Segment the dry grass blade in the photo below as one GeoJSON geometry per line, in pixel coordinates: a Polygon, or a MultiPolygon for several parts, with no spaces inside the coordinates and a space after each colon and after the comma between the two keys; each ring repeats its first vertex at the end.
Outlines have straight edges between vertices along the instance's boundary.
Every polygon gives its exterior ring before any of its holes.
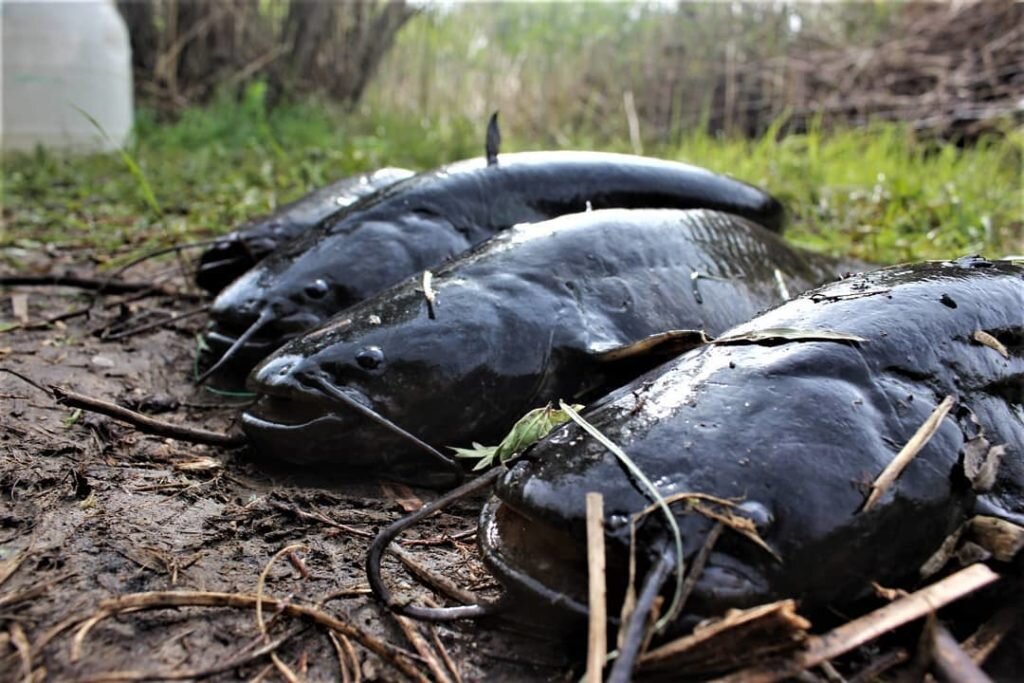
{"type": "Polygon", "coordinates": [[[777,560],[782,561],[779,556],[760,536],[753,521],[747,518],[725,513],[720,513],[704,505],[698,503],[693,505],[694,511],[719,523],[743,536],[770,554],[777,560]]]}
{"type": "MultiPolygon", "coordinates": [[[[665,503],[669,505],[679,502],[686,502],[693,511],[721,524],[744,536],[777,559],[780,559],[777,554],[760,536],[753,522],[749,519],[725,512],[719,512],[708,506],[700,503],[704,501],[727,508],[735,507],[736,501],[704,493],[692,492],[681,492],[665,498],[665,503]]],[[[642,510],[633,517],[638,520],[658,509],[658,504],[652,504],[642,510]]]]}
{"type": "Polygon", "coordinates": [[[276,653],[271,653],[270,656],[273,663],[278,672],[287,683],[302,683],[301,679],[284,663],[276,653]]]}
{"type": "Polygon", "coordinates": [[[428,310],[428,316],[431,320],[435,318],[436,294],[432,287],[433,273],[428,270],[424,270],[422,277],[422,287],[424,298],[426,302],[428,310]]]}
{"type": "Polygon", "coordinates": [[[347,636],[342,635],[341,640],[351,664],[354,678],[353,683],[362,683],[362,673],[359,659],[353,645],[347,636]]]}
{"type": "Polygon", "coordinates": [[[335,651],[336,657],[338,662],[340,677],[342,683],[351,683],[351,677],[349,670],[347,655],[344,650],[337,636],[332,632],[328,631],[327,635],[335,651]]]}
{"type": "Polygon", "coordinates": [[[1009,359],[1009,353],[1006,347],[999,340],[989,333],[983,330],[976,330],[972,336],[975,341],[996,351],[1005,358],[1009,359]]]}
{"type": "Polygon", "coordinates": [[[943,400],[893,459],[883,470],[872,485],[872,490],[863,507],[861,512],[869,511],[881,497],[895,482],[906,467],[928,442],[938,429],[941,423],[952,407],[956,399],[951,394],[943,400]]]}
{"type": "Polygon", "coordinates": [[[835,658],[903,625],[932,613],[940,608],[998,580],[999,576],[985,565],[975,564],[859,618],[853,620],[821,636],[811,636],[805,642],[805,647],[789,657],[758,664],[752,667],[718,679],[716,683],[772,683],[795,676],[803,671],[835,658]]]}
{"type": "Polygon", "coordinates": [[[586,498],[587,557],[588,567],[588,639],[587,660],[585,679],[588,683],[601,683],[603,669],[607,652],[607,618],[603,497],[600,493],[588,492],[586,498]]]}
{"type": "Polygon", "coordinates": [[[394,613],[393,616],[408,640],[423,659],[437,683],[452,683],[444,667],[418,629],[415,622],[406,617],[394,613]]]}
{"type": "Polygon", "coordinates": [[[702,546],[696,557],[695,557],[684,582],[682,594],[680,600],[680,611],[684,608],[687,601],[702,573],[712,550],[723,530],[724,526],[721,522],[717,522],[708,533],[702,546]]]}
{"type": "Polygon", "coordinates": [[[10,641],[18,653],[21,663],[22,672],[22,677],[25,683],[31,683],[33,678],[32,671],[32,649],[22,627],[16,622],[9,627],[10,641]]]}
{"type": "Polygon", "coordinates": [[[257,624],[265,642],[269,642],[269,636],[267,630],[266,624],[263,617],[262,608],[266,578],[276,560],[283,556],[298,550],[308,550],[308,547],[303,544],[293,544],[283,548],[273,555],[261,572],[258,578],[256,589],[256,601],[255,608],[257,624]]]}
{"type": "Polygon", "coordinates": [[[634,515],[630,522],[630,535],[627,588],[620,611],[620,628],[616,638],[617,646],[621,647],[624,640],[626,629],[632,613],[636,606],[637,596],[636,584],[637,576],[637,562],[636,525],[637,519],[634,515]]]}
{"type": "Polygon", "coordinates": [[[438,627],[430,623],[429,628],[433,644],[435,648],[440,655],[447,669],[453,676],[455,683],[463,683],[462,677],[457,666],[451,657],[440,638],[438,627]]]}
{"type": "MultiPolygon", "coordinates": [[[[257,596],[248,594],[205,592],[153,592],[129,594],[101,602],[99,611],[84,622],[74,637],[72,645],[72,659],[76,660],[80,656],[82,644],[90,631],[99,623],[108,618],[124,613],[141,610],[181,607],[229,607],[239,609],[252,609],[257,602],[257,596]]],[[[353,639],[413,680],[419,683],[428,683],[428,679],[417,669],[412,655],[346,622],[340,620],[315,607],[292,604],[270,598],[263,598],[260,602],[283,613],[308,620],[353,639]]]]}

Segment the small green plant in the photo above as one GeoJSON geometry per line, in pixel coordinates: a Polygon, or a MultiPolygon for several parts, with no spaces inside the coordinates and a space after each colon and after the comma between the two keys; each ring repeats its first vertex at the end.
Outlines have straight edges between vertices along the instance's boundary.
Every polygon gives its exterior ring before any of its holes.
{"type": "MultiPolygon", "coordinates": [[[[451,447],[457,457],[479,460],[472,470],[477,471],[489,468],[497,464],[506,464],[530,446],[544,437],[555,428],[569,420],[569,415],[563,410],[549,404],[543,407],[531,410],[516,423],[505,438],[496,446],[484,446],[474,441],[472,449],[451,447]]],[[[573,404],[573,409],[580,410],[584,406],[573,404]]]]}

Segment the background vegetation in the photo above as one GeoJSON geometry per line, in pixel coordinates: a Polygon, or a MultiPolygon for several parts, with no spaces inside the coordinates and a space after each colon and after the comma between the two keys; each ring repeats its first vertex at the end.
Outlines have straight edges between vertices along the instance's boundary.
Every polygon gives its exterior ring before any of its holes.
{"type": "Polygon", "coordinates": [[[2,257],[17,262],[19,249],[50,245],[97,247],[95,259],[121,261],[137,250],[216,234],[343,175],[391,164],[421,169],[482,153],[485,116],[500,108],[506,149],[577,148],[633,151],[696,163],[764,187],[785,201],[793,216],[791,239],[809,246],[883,262],[952,256],[968,252],[1024,253],[1023,135],[1012,98],[1024,96],[1024,75],[1005,62],[1021,56],[1020,24],[1012,21],[1024,5],[994,0],[981,6],[865,3],[850,5],[617,3],[430,5],[417,10],[404,3],[366,3],[357,18],[347,4],[233,0],[224,4],[162,1],[147,4],[155,49],[136,54],[137,130],[126,156],[64,158],[44,152],[3,158],[3,201],[2,257]],[[386,22],[385,41],[395,41],[386,57],[379,43],[355,70],[371,39],[343,43],[344,35],[372,35],[386,22]],[[326,4],[334,8],[313,41],[310,10],[326,4]],[[964,81],[964,64],[985,82],[964,81]],[[197,7],[221,7],[217,14],[197,15],[197,7]],[[948,44],[958,57],[953,61],[938,48],[948,44]],[[345,82],[357,70],[361,85],[345,82]]]}

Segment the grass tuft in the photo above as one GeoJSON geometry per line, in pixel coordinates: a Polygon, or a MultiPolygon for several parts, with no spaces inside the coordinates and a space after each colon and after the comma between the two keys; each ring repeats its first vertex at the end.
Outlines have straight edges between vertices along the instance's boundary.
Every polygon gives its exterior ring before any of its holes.
{"type": "MultiPolygon", "coordinates": [[[[4,232],[0,245],[31,247],[47,242],[120,254],[120,262],[141,251],[228,232],[246,218],[267,212],[337,178],[386,165],[423,169],[483,153],[486,122],[456,118],[408,120],[366,110],[348,114],[316,101],[265,111],[262,89],[254,85],[240,100],[224,99],[205,109],[189,109],[174,123],[161,123],[148,109],[138,111],[134,140],[121,154],[66,157],[43,151],[4,154],[2,167],[4,232]]],[[[691,162],[759,185],[778,196],[791,211],[790,240],[815,249],[883,263],[983,253],[992,256],[1024,252],[1023,131],[1017,130],[968,148],[917,140],[912,131],[895,124],[879,124],[863,129],[825,132],[818,128],[777,140],[778,126],[756,140],[724,139],[693,131],[672,147],[648,147],[649,155],[691,162]]],[[[565,140],[564,148],[629,151],[629,140],[600,139],[582,129],[565,140]]],[[[506,129],[504,151],[534,149],[538,146],[506,129]]]]}

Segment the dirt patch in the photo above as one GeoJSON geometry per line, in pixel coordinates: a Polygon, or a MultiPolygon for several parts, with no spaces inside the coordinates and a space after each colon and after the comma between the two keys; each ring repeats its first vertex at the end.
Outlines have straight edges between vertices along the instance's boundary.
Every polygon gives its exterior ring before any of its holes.
{"type": "MultiPolygon", "coordinates": [[[[102,620],[75,647],[76,630],[106,599],[146,591],[198,591],[255,594],[261,573],[278,550],[298,543],[304,547],[278,559],[266,574],[265,595],[310,607],[326,600],[321,610],[403,651],[416,652],[392,616],[369,597],[363,567],[366,548],[379,527],[403,515],[402,496],[428,500],[437,494],[426,490],[396,491],[371,481],[325,480],[322,473],[297,473],[252,460],[247,452],[195,446],[141,434],[109,419],[59,406],[46,394],[13,374],[0,373],[0,617],[7,630],[0,637],[0,680],[29,680],[26,675],[53,680],[101,679],[107,672],[183,673],[207,670],[248,657],[248,661],[212,676],[213,681],[281,675],[268,655],[252,656],[263,644],[253,608],[200,607],[148,610],[102,620]],[[32,675],[19,652],[18,633],[30,647],[32,675]]],[[[149,297],[131,303],[129,295],[107,296],[89,313],[49,325],[0,333],[0,365],[45,387],[55,384],[157,415],[162,419],[217,431],[231,429],[244,400],[197,390],[190,381],[197,336],[205,320],[200,315],[118,341],[102,341],[94,333],[148,311],[150,316],[168,315],[196,307],[188,298],[149,297]]],[[[417,628],[429,643],[437,639],[464,680],[567,680],[570,661],[563,645],[533,630],[502,624],[459,624],[417,628]]],[[[479,561],[473,534],[479,502],[469,501],[416,527],[403,537],[404,547],[421,565],[465,588],[493,596],[497,587],[479,561]]],[[[355,679],[354,662],[344,642],[332,643],[325,628],[265,609],[271,641],[290,635],[275,652],[283,666],[309,681],[355,679]]],[[[81,308],[90,297],[75,288],[21,288],[0,289],[2,321],[38,321],[81,308]]],[[[400,674],[387,662],[352,640],[354,657],[364,680],[395,680],[400,674]]],[[[443,600],[415,582],[393,556],[384,563],[393,588],[409,598],[443,600]]],[[[37,255],[27,269],[43,273],[59,265],[59,255],[37,255]]],[[[132,279],[158,281],[167,265],[133,269],[132,279]]],[[[427,676],[427,669],[415,654],[410,657],[427,676]]]]}
{"type": "MultiPolygon", "coordinates": [[[[142,434],[107,418],[56,405],[44,387],[59,385],[191,427],[230,432],[246,399],[195,388],[193,363],[204,316],[194,316],[113,342],[96,333],[192,310],[199,303],[173,265],[148,265],[133,271],[133,280],[160,283],[176,296],[107,295],[84,315],[90,296],[75,288],[0,288],[0,315],[5,324],[23,323],[0,338],[0,510],[0,681],[204,678],[211,680],[286,679],[286,669],[303,681],[396,680],[403,676],[393,663],[402,657],[426,678],[437,679],[397,620],[370,597],[363,567],[369,542],[381,527],[437,493],[371,481],[351,481],[345,472],[301,471],[254,459],[248,451],[195,446],[142,434]],[[147,609],[88,623],[106,601],[136,593],[182,591],[252,596],[265,572],[264,594],[293,607],[313,608],[348,625],[354,634],[348,641],[332,638],[323,626],[268,606],[264,611],[268,637],[264,640],[252,604],[219,596],[216,605],[147,609]],[[387,652],[380,657],[359,643],[376,642],[387,652]],[[67,318],[44,326],[33,323],[63,315],[67,318]]],[[[413,627],[429,645],[441,674],[451,680],[568,681],[578,679],[585,640],[537,627],[493,620],[413,627]]],[[[480,501],[468,500],[405,533],[402,548],[430,573],[488,598],[499,589],[480,561],[474,536],[480,501]]],[[[1001,585],[980,600],[946,612],[964,638],[1008,599],[1001,585]]],[[[393,555],[383,565],[395,593],[421,603],[446,599],[417,583],[393,555]]],[[[999,680],[1012,680],[1024,662],[1024,629],[1018,628],[992,659],[999,680]]],[[[20,256],[26,272],[54,272],[64,259],[59,252],[20,256]]],[[[855,653],[847,664],[855,672],[880,655],[873,645],[855,653]]],[[[898,637],[912,652],[918,631],[898,637]]]]}

